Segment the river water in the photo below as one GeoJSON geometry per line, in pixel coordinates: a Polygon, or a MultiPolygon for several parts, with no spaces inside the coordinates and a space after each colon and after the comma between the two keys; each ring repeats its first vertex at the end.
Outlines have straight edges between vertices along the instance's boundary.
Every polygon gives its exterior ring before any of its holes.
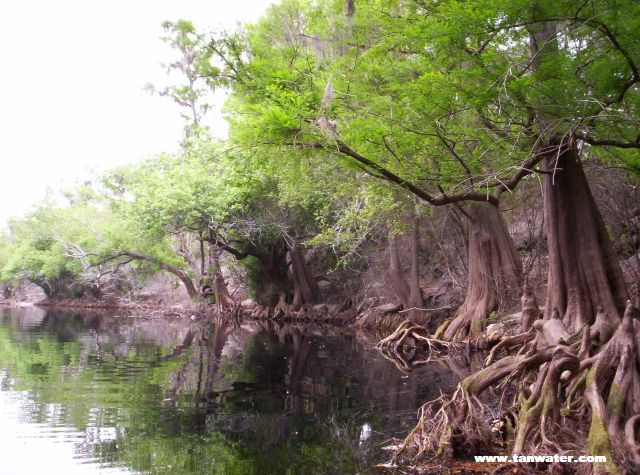
{"type": "Polygon", "coordinates": [[[0,309],[0,474],[108,474],[134,473],[175,474],[338,474],[370,473],[371,465],[389,458],[382,448],[390,437],[402,437],[415,425],[417,408],[424,402],[454,388],[458,378],[445,366],[435,362],[406,375],[372,348],[376,338],[332,327],[280,326],[265,323],[227,324],[174,319],[125,318],[116,315],[43,310],[38,308],[10,309],[0,309]]]}

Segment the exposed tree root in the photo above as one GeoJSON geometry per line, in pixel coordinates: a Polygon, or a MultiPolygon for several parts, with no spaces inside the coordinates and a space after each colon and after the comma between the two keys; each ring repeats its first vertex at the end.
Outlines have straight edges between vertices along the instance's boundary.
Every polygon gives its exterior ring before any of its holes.
{"type": "Polygon", "coordinates": [[[508,351],[518,347],[522,350],[526,348],[525,344],[531,341],[535,338],[535,332],[530,330],[524,333],[521,333],[514,336],[505,338],[496,345],[494,346],[485,360],[485,365],[488,366],[493,362],[497,354],[502,350],[508,351]]]}
{"type": "MultiPolygon", "coordinates": [[[[436,331],[434,335],[430,335],[426,328],[406,319],[388,336],[379,342],[376,347],[402,371],[408,371],[433,359],[470,346],[470,342],[465,343],[448,341],[442,337],[452,320],[447,321],[436,331]]],[[[536,342],[541,338],[534,329],[530,328],[527,332],[522,333],[504,339],[493,348],[486,361],[487,365],[491,363],[500,351],[508,351],[518,347],[520,355],[532,347],[525,344],[536,342]]],[[[529,328],[535,323],[534,318],[541,318],[542,314],[536,305],[535,300],[526,288],[522,298],[523,306],[523,320],[527,319],[529,328]]],[[[569,337],[558,322],[554,320],[553,322],[539,325],[539,332],[547,331],[556,338],[569,337]]],[[[474,345],[484,344],[481,338],[476,338],[474,345]]]]}
{"type": "Polygon", "coordinates": [[[411,318],[414,323],[426,327],[432,319],[438,316],[450,314],[454,309],[450,307],[407,309],[402,310],[402,305],[388,304],[375,306],[372,304],[368,307],[363,306],[360,312],[358,312],[355,320],[352,325],[357,328],[365,328],[381,332],[393,332],[396,328],[401,317],[407,318],[411,314],[411,318]]]}
{"type": "Polygon", "coordinates": [[[628,447],[632,449],[629,453],[629,456],[637,466],[640,466],[640,432],[639,434],[640,426],[640,414],[638,414],[630,418],[629,418],[625,425],[625,438],[628,447]]]}
{"type": "Polygon", "coordinates": [[[257,320],[302,321],[322,323],[330,323],[343,325],[352,321],[358,315],[362,312],[363,303],[357,298],[351,297],[347,299],[339,305],[325,304],[318,304],[314,306],[307,305],[297,308],[291,301],[292,293],[281,293],[275,305],[257,305],[255,304],[239,305],[234,308],[231,315],[240,315],[257,320]]]}
{"type": "Polygon", "coordinates": [[[449,354],[454,351],[458,351],[463,348],[463,344],[448,342],[431,337],[425,327],[416,324],[410,320],[406,320],[399,325],[393,333],[379,342],[375,347],[387,358],[393,361],[400,370],[404,372],[408,372],[436,358],[449,354]]]}
{"type": "Polygon", "coordinates": [[[389,315],[398,312],[402,307],[401,305],[389,304],[375,307],[371,303],[367,308],[363,308],[363,312],[358,315],[356,320],[353,325],[357,328],[362,328],[381,329],[385,327],[388,327],[389,315]]]}
{"type": "MultiPolygon", "coordinates": [[[[501,414],[510,414],[515,427],[509,444],[512,454],[546,454],[605,455],[608,462],[572,466],[569,470],[593,473],[640,473],[640,322],[633,320],[635,310],[629,301],[621,325],[605,325],[603,319],[596,318],[592,326],[586,325],[571,335],[555,310],[548,319],[531,318],[540,315],[524,292],[523,307],[529,307],[530,314],[523,313],[523,333],[505,339],[493,349],[486,359],[486,367],[462,380],[452,397],[443,396],[424,405],[421,410],[418,424],[395,455],[394,461],[408,464],[442,462],[458,457],[492,453],[497,447],[492,436],[492,412],[487,401],[480,399],[488,388],[502,389],[498,406],[501,414]],[[508,354],[501,359],[495,360],[502,351],[508,354]]],[[[397,352],[416,329],[406,322],[378,345],[397,352]]],[[[537,471],[553,469],[548,465],[531,467],[537,471]]]]}
{"type": "Polygon", "coordinates": [[[408,456],[414,461],[420,460],[427,463],[433,459],[450,460],[457,453],[463,452],[486,453],[490,451],[491,429],[484,421],[489,418],[488,409],[476,397],[471,395],[460,386],[451,397],[443,396],[424,405],[420,411],[418,424],[407,438],[394,457],[396,461],[408,456]]]}

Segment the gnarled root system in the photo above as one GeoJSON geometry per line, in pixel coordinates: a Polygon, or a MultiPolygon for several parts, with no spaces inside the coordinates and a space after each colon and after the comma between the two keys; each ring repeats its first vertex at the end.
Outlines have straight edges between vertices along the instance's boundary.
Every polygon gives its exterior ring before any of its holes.
{"type": "Polygon", "coordinates": [[[464,345],[445,341],[431,337],[426,328],[409,320],[406,320],[399,325],[393,333],[379,342],[375,347],[387,358],[393,361],[400,370],[404,372],[408,372],[434,359],[451,353],[460,350],[464,345]]]}
{"type": "MultiPolygon", "coordinates": [[[[547,319],[529,321],[522,327],[528,331],[504,340],[492,350],[485,362],[486,367],[462,380],[452,397],[443,396],[422,406],[418,423],[395,456],[396,461],[406,463],[444,461],[453,457],[492,453],[496,448],[496,437],[492,433],[492,412],[484,394],[488,388],[502,389],[497,405],[502,414],[509,414],[513,432],[501,435],[506,438],[513,454],[562,454],[607,456],[607,462],[575,465],[569,470],[594,473],[640,473],[640,386],[639,359],[640,323],[634,317],[635,310],[629,301],[622,321],[615,329],[603,328],[600,318],[570,335],[556,311],[547,319]]],[[[386,345],[400,346],[414,331],[408,324],[387,339],[386,345]]],[[[550,465],[535,466],[536,471],[549,469],[550,465]]]]}

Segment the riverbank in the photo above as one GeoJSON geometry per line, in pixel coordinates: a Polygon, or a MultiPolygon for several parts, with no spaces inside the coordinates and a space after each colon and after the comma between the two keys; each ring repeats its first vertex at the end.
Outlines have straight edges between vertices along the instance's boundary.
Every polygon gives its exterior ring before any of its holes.
{"type": "Polygon", "coordinates": [[[81,311],[105,311],[116,312],[125,316],[137,316],[143,314],[148,317],[153,317],[176,316],[186,317],[194,315],[194,309],[181,306],[175,306],[157,305],[146,303],[126,303],[115,300],[107,300],[103,301],[99,300],[82,298],[55,298],[36,301],[20,301],[9,299],[0,301],[0,307],[12,308],[39,307],[47,309],[65,309],[81,311]]]}
{"type": "MultiPolygon", "coordinates": [[[[340,274],[332,279],[331,283],[323,286],[319,301],[294,312],[287,303],[275,308],[262,306],[247,296],[243,288],[236,293],[234,306],[226,310],[225,315],[233,319],[329,324],[375,330],[381,333],[390,333],[407,317],[407,313],[386,294],[380,293],[373,276],[369,276],[364,289],[358,287],[354,281],[345,275],[340,274]]],[[[10,298],[0,301],[0,305],[8,307],[36,306],[40,307],[97,310],[113,310],[124,315],[136,315],[145,314],[150,316],[179,315],[200,319],[217,317],[219,310],[215,304],[190,300],[181,287],[174,287],[159,274],[144,288],[134,294],[108,293],[97,297],[88,291],[78,297],[49,297],[36,285],[23,281],[10,298]]],[[[453,306],[441,306],[434,310],[419,313],[418,317],[419,323],[439,322],[453,313],[453,306]]]]}
{"type": "MultiPolygon", "coordinates": [[[[320,303],[298,311],[282,312],[274,316],[267,310],[250,300],[244,300],[226,315],[233,319],[268,321],[330,324],[340,326],[351,326],[355,328],[375,330],[384,333],[391,332],[408,317],[399,305],[381,303],[373,299],[366,299],[361,302],[346,301],[341,304],[320,303]]],[[[62,309],[111,310],[128,315],[137,315],[144,314],[148,317],[177,315],[201,319],[218,317],[216,305],[201,303],[170,305],[145,302],[124,302],[117,299],[106,299],[82,298],[52,298],[35,301],[8,299],[0,301],[0,306],[9,307],[27,307],[31,306],[62,309]]],[[[447,308],[440,308],[422,312],[417,319],[417,323],[435,328],[453,309],[447,308]]]]}

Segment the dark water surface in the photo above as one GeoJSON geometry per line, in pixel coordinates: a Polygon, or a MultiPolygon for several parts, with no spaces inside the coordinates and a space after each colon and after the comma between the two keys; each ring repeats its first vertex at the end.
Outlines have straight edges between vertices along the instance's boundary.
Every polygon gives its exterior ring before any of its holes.
{"type": "Polygon", "coordinates": [[[283,326],[249,323],[238,326],[170,319],[155,320],[26,308],[0,310],[0,474],[156,473],[161,474],[344,474],[369,473],[371,465],[386,460],[381,445],[392,436],[403,437],[416,422],[416,409],[426,401],[454,388],[457,379],[448,368],[434,363],[406,376],[373,349],[375,338],[343,330],[324,327],[283,326]]]}

